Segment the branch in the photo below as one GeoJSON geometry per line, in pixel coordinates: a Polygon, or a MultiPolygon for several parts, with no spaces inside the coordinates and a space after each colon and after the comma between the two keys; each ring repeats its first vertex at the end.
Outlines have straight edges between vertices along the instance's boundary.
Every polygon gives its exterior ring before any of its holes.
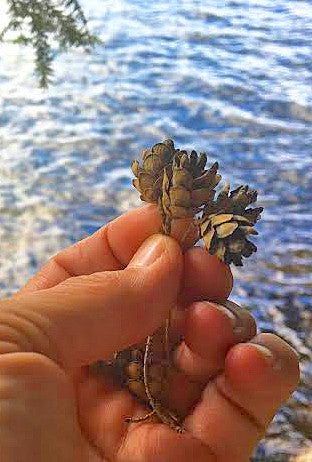
{"type": "Polygon", "coordinates": [[[86,49],[93,46],[100,41],[95,35],[91,34],[88,28],[87,21],[78,0],[7,0],[9,6],[8,11],[10,19],[7,25],[0,33],[0,41],[3,41],[5,36],[8,31],[14,31],[18,35],[11,41],[15,43],[32,46],[36,54],[35,71],[38,76],[41,87],[47,87],[51,81],[51,77],[53,73],[52,64],[54,54],[52,48],[53,41],[57,41],[60,51],[66,51],[72,47],[82,47],[86,49]]]}

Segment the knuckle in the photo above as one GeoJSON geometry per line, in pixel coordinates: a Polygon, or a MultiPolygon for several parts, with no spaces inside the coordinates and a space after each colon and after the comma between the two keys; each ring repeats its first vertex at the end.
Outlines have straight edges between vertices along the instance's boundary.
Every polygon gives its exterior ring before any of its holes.
{"type": "Polygon", "coordinates": [[[11,301],[9,300],[1,303],[0,310],[0,354],[3,354],[14,351],[25,352],[35,352],[45,354],[53,351],[51,340],[47,334],[47,321],[45,318],[30,307],[22,304],[20,300],[11,301]]]}

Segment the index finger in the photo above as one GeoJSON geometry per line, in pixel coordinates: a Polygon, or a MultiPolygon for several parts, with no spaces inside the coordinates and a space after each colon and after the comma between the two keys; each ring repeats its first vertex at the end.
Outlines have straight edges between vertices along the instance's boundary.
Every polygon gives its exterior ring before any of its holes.
{"type": "MultiPolygon", "coordinates": [[[[19,296],[24,293],[53,287],[70,277],[91,274],[97,272],[119,270],[125,268],[143,242],[151,235],[159,232],[161,225],[161,219],[156,205],[147,205],[126,213],[108,223],[90,236],[76,243],[54,256],[42,268],[15,296],[19,296]]],[[[185,257],[186,268],[185,273],[185,285],[181,296],[185,303],[203,299],[214,300],[225,300],[232,290],[232,276],[229,267],[222,262],[215,256],[211,255],[206,251],[195,248],[188,251],[185,257]]]]}
{"type": "Polygon", "coordinates": [[[74,244],[52,257],[27,283],[16,295],[28,292],[49,288],[55,286],[70,277],[91,274],[97,272],[119,270],[125,268],[137,250],[146,239],[153,234],[159,232],[161,221],[156,206],[152,205],[147,205],[124,214],[102,227],[92,235],[74,244]]]}

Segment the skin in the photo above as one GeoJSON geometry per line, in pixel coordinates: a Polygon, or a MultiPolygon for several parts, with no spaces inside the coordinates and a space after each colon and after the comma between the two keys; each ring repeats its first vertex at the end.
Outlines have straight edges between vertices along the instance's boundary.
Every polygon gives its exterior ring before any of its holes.
{"type": "Polygon", "coordinates": [[[223,307],[232,287],[232,277],[228,267],[202,249],[194,248],[183,255],[175,239],[158,235],[151,237],[160,228],[157,210],[151,205],[123,215],[86,239],[57,254],[14,297],[0,302],[0,449],[2,462],[28,461],[95,462],[102,460],[120,462],[170,461],[247,462],[252,451],[264,434],[275,413],[295,388],[299,377],[297,355],[283,340],[272,334],[257,334],[255,322],[249,313],[236,305],[229,305],[230,312],[223,307]],[[148,411],[125,391],[115,386],[109,377],[88,365],[100,359],[110,358],[114,352],[142,340],[164,322],[173,306],[176,314],[174,324],[176,331],[184,336],[174,355],[177,371],[171,377],[172,387],[176,387],[170,405],[185,415],[186,432],[180,435],[159,422],[125,423],[125,416],[140,417],[148,411]]]}

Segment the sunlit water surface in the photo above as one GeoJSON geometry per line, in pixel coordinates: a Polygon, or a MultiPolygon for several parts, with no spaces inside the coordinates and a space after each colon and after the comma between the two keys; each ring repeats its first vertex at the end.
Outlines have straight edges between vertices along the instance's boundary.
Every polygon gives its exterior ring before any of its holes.
{"type": "MultiPolygon", "coordinates": [[[[311,380],[312,314],[311,305],[312,283],[312,155],[312,3],[301,0],[205,1],[188,0],[170,1],[116,0],[84,1],[92,30],[98,33],[103,43],[87,55],[79,50],[56,57],[54,85],[45,91],[39,89],[33,75],[33,56],[29,50],[6,44],[0,46],[1,63],[0,72],[1,105],[0,120],[0,204],[1,296],[13,294],[52,254],[70,243],[89,235],[110,219],[138,205],[137,195],[131,188],[130,163],[144,148],[169,137],[174,139],[177,146],[207,152],[210,164],[217,160],[224,178],[230,180],[233,187],[247,183],[259,190],[259,205],[265,206],[257,238],[258,251],[242,269],[234,269],[235,283],[232,299],[251,307],[263,330],[276,332],[292,344],[300,354],[302,365],[302,380],[298,390],[278,415],[255,454],[255,460],[288,460],[288,456],[312,444],[311,380]]],[[[4,13],[6,2],[1,1],[0,8],[4,13]]]]}

